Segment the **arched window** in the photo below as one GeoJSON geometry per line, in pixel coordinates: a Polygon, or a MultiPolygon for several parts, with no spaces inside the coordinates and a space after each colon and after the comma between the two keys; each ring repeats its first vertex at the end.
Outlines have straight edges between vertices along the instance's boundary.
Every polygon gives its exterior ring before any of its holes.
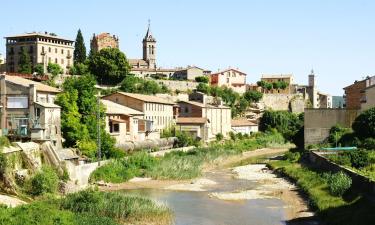
{"type": "Polygon", "coordinates": [[[152,46],[152,54],[154,54],[154,46],[152,46]]]}

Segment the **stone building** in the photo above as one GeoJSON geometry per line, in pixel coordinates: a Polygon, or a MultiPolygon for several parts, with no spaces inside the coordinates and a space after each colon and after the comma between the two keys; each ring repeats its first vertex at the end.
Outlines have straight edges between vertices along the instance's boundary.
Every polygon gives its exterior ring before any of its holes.
{"type": "Polygon", "coordinates": [[[119,48],[119,38],[116,36],[109,33],[102,33],[97,35],[93,34],[93,36],[90,42],[91,51],[95,52],[99,52],[101,49],[106,48],[119,48]]]}
{"type": "Polygon", "coordinates": [[[365,93],[365,89],[375,84],[375,76],[371,76],[373,77],[367,77],[367,78],[360,81],[356,81],[352,84],[344,88],[345,93],[344,97],[346,102],[346,108],[349,109],[361,109],[361,102],[366,98],[365,93]]]}
{"type": "Polygon", "coordinates": [[[61,142],[60,113],[60,107],[54,104],[55,96],[60,92],[58,89],[40,83],[15,76],[5,75],[0,75],[0,90],[1,96],[0,100],[1,108],[1,116],[0,125],[2,134],[12,139],[23,139],[37,141],[51,141],[56,147],[61,148],[61,142]]]}
{"type": "Polygon", "coordinates": [[[246,73],[242,72],[237,69],[228,69],[226,70],[211,74],[211,85],[215,86],[224,87],[228,87],[241,94],[245,93],[246,91],[246,73]]]}
{"type": "Polygon", "coordinates": [[[147,132],[151,131],[145,129],[147,128],[146,123],[148,122],[143,119],[144,113],[111,101],[103,99],[101,99],[101,103],[105,106],[106,110],[105,114],[106,114],[105,120],[106,128],[105,127],[106,132],[116,139],[116,144],[121,145],[128,141],[141,141],[145,139],[147,132]]]}
{"type": "Polygon", "coordinates": [[[145,136],[148,138],[159,138],[162,130],[170,127],[174,125],[177,114],[177,107],[174,103],[158,97],[150,95],[137,94],[133,93],[118,92],[102,97],[102,98],[136,110],[141,112],[144,114],[142,118],[146,121],[147,130],[152,131],[145,136]]]}
{"type": "Polygon", "coordinates": [[[40,64],[44,66],[44,70],[47,71],[47,67],[48,63],[55,63],[60,65],[63,69],[64,73],[68,73],[69,68],[73,65],[73,55],[74,47],[73,45],[74,41],[51,34],[45,33],[38,33],[34,32],[32,33],[28,33],[12,36],[5,37],[6,41],[6,70],[11,73],[18,72],[19,58],[21,52],[24,48],[30,56],[32,67],[37,66],[35,65],[40,64]]]}
{"type": "Polygon", "coordinates": [[[207,141],[214,139],[217,134],[221,133],[226,137],[231,130],[231,111],[230,107],[224,106],[219,99],[214,99],[217,101],[210,102],[208,97],[202,93],[194,92],[189,95],[189,101],[179,101],[179,116],[177,120],[177,129],[183,131],[188,132],[201,139],[207,141]]]}

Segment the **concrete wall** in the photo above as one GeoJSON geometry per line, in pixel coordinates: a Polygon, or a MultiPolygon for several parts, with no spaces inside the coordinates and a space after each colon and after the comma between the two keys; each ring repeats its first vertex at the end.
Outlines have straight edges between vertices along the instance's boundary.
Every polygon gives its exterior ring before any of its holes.
{"type": "Polygon", "coordinates": [[[305,109],[304,124],[304,137],[305,147],[312,144],[317,144],[323,142],[329,135],[329,131],[333,125],[339,124],[345,127],[350,127],[355,119],[359,113],[359,110],[335,109],[305,109]]]}
{"type": "Polygon", "coordinates": [[[317,152],[310,152],[309,155],[309,159],[311,163],[312,166],[335,173],[341,171],[345,172],[346,174],[352,178],[352,187],[364,194],[371,195],[373,196],[375,193],[375,182],[364,176],[358,174],[353,171],[343,167],[337,164],[332,162],[325,158],[325,153],[317,152]]]}

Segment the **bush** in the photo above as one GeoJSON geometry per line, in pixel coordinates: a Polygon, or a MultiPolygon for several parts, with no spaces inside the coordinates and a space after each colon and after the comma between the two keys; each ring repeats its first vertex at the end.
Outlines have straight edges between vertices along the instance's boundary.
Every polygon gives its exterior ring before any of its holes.
{"type": "Polygon", "coordinates": [[[288,151],[284,156],[286,159],[287,160],[291,162],[298,162],[300,160],[301,156],[302,155],[298,152],[294,152],[288,151]]]}
{"type": "Polygon", "coordinates": [[[28,182],[29,182],[27,186],[28,192],[32,195],[36,196],[41,195],[48,193],[57,193],[59,178],[56,172],[53,168],[46,166],[44,167],[43,167],[41,171],[37,172],[28,182]]]}
{"type": "Polygon", "coordinates": [[[199,141],[191,135],[186,132],[176,132],[177,141],[176,142],[174,145],[174,147],[180,147],[193,146],[197,146],[199,145],[199,141]]]}
{"type": "Polygon", "coordinates": [[[0,149],[3,147],[8,147],[10,146],[10,142],[8,138],[5,136],[0,136],[0,149]]]}
{"type": "Polygon", "coordinates": [[[364,138],[371,138],[375,137],[375,107],[361,113],[355,120],[352,125],[352,129],[353,129],[357,137],[364,138]]]}
{"type": "Polygon", "coordinates": [[[218,133],[217,135],[216,133],[216,140],[219,141],[223,140],[224,137],[222,133],[218,133]]]}
{"type": "Polygon", "coordinates": [[[97,145],[95,141],[93,140],[83,140],[78,142],[77,146],[81,153],[89,158],[93,159],[97,158],[97,145]]]}
{"type": "Polygon", "coordinates": [[[361,147],[366,149],[369,150],[375,150],[375,138],[367,138],[361,143],[361,147]]]}
{"type": "Polygon", "coordinates": [[[247,101],[252,102],[258,102],[262,99],[263,95],[261,92],[248,90],[244,93],[244,97],[247,101]]]}
{"type": "Polygon", "coordinates": [[[195,77],[195,81],[201,83],[209,83],[209,78],[206,76],[197,76],[199,77],[195,77]]]}
{"type": "Polygon", "coordinates": [[[235,141],[237,138],[236,134],[235,133],[231,131],[230,133],[229,131],[229,135],[231,139],[231,140],[235,141]]]}
{"type": "Polygon", "coordinates": [[[326,179],[327,179],[330,193],[334,196],[341,196],[350,188],[352,183],[352,179],[349,176],[342,172],[339,172],[339,173],[328,175],[326,179]]]}
{"type": "Polygon", "coordinates": [[[364,150],[355,150],[357,151],[352,151],[347,153],[351,159],[351,163],[353,167],[358,169],[369,165],[371,163],[369,157],[368,152],[364,150]]]}

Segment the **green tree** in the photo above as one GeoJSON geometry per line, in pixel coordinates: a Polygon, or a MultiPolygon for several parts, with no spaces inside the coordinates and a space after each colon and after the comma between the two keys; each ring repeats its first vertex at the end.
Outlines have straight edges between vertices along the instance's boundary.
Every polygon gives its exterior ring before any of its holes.
{"type": "Polygon", "coordinates": [[[96,53],[90,55],[88,63],[90,72],[95,75],[99,83],[108,84],[117,84],[121,82],[128,74],[130,70],[130,66],[124,53],[122,53],[119,49],[115,48],[105,48],[96,53]]]}
{"type": "Polygon", "coordinates": [[[74,75],[81,75],[88,74],[89,72],[88,67],[89,66],[83,63],[76,63],[76,64],[70,67],[69,74],[74,75]]]}
{"type": "Polygon", "coordinates": [[[18,63],[19,68],[18,71],[19,73],[30,74],[32,73],[32,66],[29,54],[27,52],[24,47],[22,50],[19,59],[19,65],[18,63]]]}
{"type": "Polygon", "coordinates": [[[121,82],[120,89],[122,91],[132,93],[151,94],[164,93],[169,92],[168,88],[164,85],[160,85],[156,82],[152,80],[148,80],[139,78],[134,76],[135,75],[129,75],[121,82]]]}
{"type": "Polygon", "coordinates": [[[86,59],[86,48],[85,46],[83,37],[80,28],[77,33],[76,39],[75,41],[74,58],[74,64],[80,63],[84,63],[86,59]]]}
{"type": "Polygon", "coordinates": [[[352,128],[356,136],[361,139],[370,138],[374,138],[375,136],[375,107],[362,112],[358,117],[357,117],[352,125],[352,128]]]}
{"type": "Polygon", "coordinates": [[[210,88],[207,84],[203,83],[199,83],[197,86],[196,90],[203,93],[208,94],[209,94],[210,90],[210,88]]]}
{"type": "Polygon", "coordinates": [[[195,77],[195,81],[201,83],[209,83],[209,78],[206,76],[197,76],[199,77],[195,77]]]}
{"type": "Polygon", "coordinates": [[[244,98],[248,101],[251,102],[258,102],[262,99],[263,95],[261,92],[251,90],[247,90],[244,94],[244,98]]]}
{"type": "Polygon", "coordinates": [[[52,74],[52,76],[53,78],[57,76],[58,74],[62,74],[63,72],[63,70],[59,64],[52,63],[48,63],[47,69],[48,73],[52,74]]]}
{"type": "Polygon", "coordinates": [[[42,64],[38,64],[34,67],[33,71],[39,75],[44,75],[44,66],[42,64]]]}

